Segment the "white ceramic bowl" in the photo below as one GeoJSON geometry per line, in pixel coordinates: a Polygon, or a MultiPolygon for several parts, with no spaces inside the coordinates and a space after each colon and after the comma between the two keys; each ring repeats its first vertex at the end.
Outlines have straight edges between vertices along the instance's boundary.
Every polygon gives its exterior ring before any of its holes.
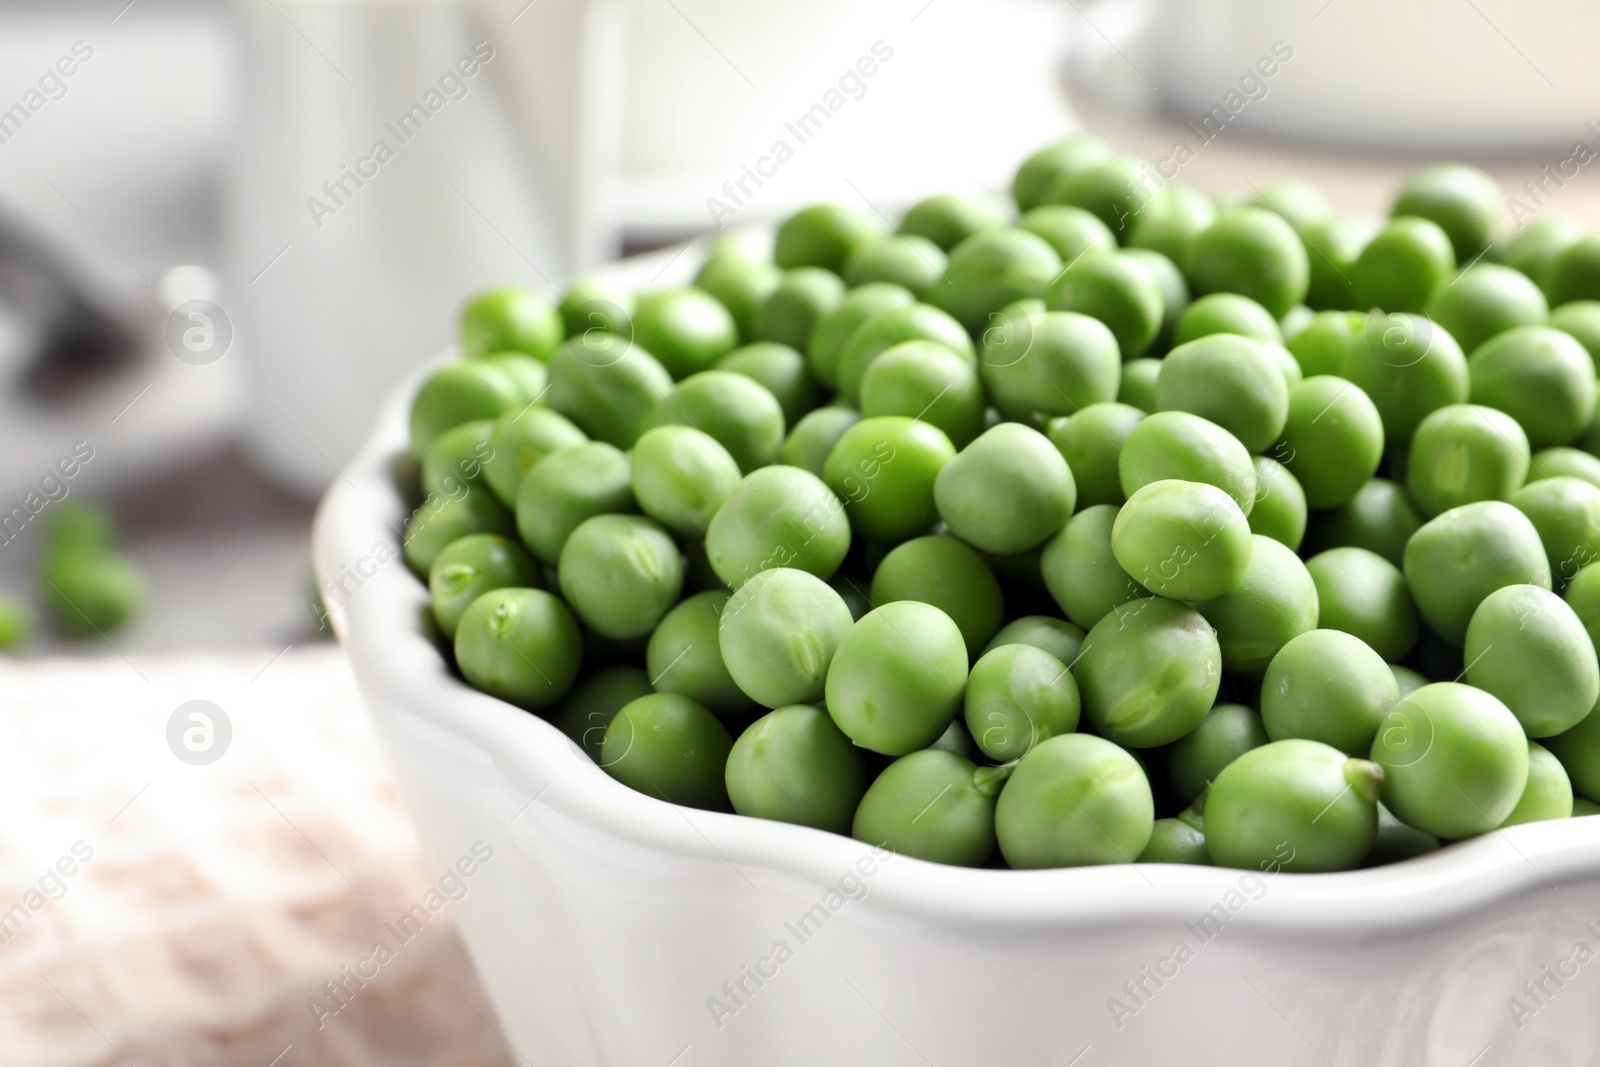
{"type": "MultiPolygon", "coordinates": [[[[479,866],[454,910],[508,1039],[524,1063],[565,1067],[834,1067],[1196,1064],[1382,1067],[1592,1064],[1599,1044],[1600,818],[1519,826],[1387,868],[1326,876],[1141,865],[1031,872],[959,869],[875,853],[853,839],[789,825],[675,807],[618,785],[548,722],[466,686],[429,636],[427,589],[399,559],[399,531],[408,511],[392,477],[407,448],[406,414],[421,371],[394,391],[366,448],[327,493],[314,528],[315,560],[320,579],[344,584],[333,625],[348,651],[378,737],[439,871],[479,848],[494,855],[479,866]]],[[[631,281],[680,279],[698,257],[662,255],[626,268],[631,281]]]]}

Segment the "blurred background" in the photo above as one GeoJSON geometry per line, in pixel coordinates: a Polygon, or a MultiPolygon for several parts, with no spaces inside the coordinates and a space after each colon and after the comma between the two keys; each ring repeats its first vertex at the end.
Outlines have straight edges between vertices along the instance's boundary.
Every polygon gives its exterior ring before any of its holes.
{"type": "Polygon", "coordinates": [[[100,501],[116,519],[121,578],[145,589],[125,629],[75,636],[44,623],[1,678],[0,778],[15,818],[0,833],[0,917],[86,820],[101,828],[120,866],[30,925],[31,944],[0,941],[0,1063],[335,1063],[539,1063],[535,1050],[505,1050],[452,934],[393,973],[367,1021],[313,1027],[303,993],[338,973],[339,939],[387,916],[374,893],[403,898],[428,876],[362,725],[347,675],[314,618],[306,541],[316,497],[354,453],[397,377],[451,345],[460,304],[490,283],[549,289],[588,266],[832,200],[887,219],[933,191],[1004,193],[1018,161],[1035,147],[1080,127],[1150,161],[1186,145],[1179,181],[1218,196],[1293,177],[1317,182],[1342,214],[1385,216],[1398,175],[1426,159],[1455,158],[1484,165],[1512,196],[1600,225],[1600,183],[1582,167],[1553,186],[1547,176],[1583,143],[1600,150],[1599,8],[1569,0],[558,0],[12,0],[0,7],[0,590],[32,603],[43,597],[41,519],[69,499],[100,501]],[[162,734],[176,705],[208,693],[234,716],[235,762],[204,773],[173,760],[162,734]],[[299,904],[305,946],[271,931],[252,863],[283,876],[267,896],[299,904]],[[108,943],[142,945],[117,972],[95,962],[108,943]],[[179,903],[190,890],[215,913],[202,933],[179,903]],[[1200,123],[1237,91],[1225,125],[1197,138],[1200,123]],[[142,942],[162,922],[183,933],[142,942]],[[138,979],[167,967],[171,987],[138,979]]]}

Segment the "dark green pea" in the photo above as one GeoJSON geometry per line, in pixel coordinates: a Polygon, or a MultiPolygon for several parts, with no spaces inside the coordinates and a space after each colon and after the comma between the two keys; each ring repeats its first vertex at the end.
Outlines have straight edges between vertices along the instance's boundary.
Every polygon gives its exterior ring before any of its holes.
{"type": "Polygon", "coordinates": [[[582,655],[582,642],[578,626],[567,606],[558,598],[540,589],[509,587],[489,590],[473,600],[461,617],[454,636],[454,655],[464,677],[476,688],[532,711],[556,704],[574,683],[582,655]]]}
{"type": "Polygon", "coordinates": [[[982,430],[986,398],[974,364],[941,345],[927,341],[907,341],[887,349],[874,359],[860,381],[860,410],[865,417],[902,416],[920,419],[941,429],[958,449],[966,446],[982,430]]]}
{"type": "Polygon", "coordinates": [[[1427,302],[1427,314],[1451,333],[1465,351],[1471,353],[1489,339],[1518,327],[1544,325],[1548,316],[1548,307],[1544,295],[1530,279],[1516,270],[1492,263],[1479,263],[1468,267],[1449,282],[1437,288],[1427,302]]]}
{"type": "Polygon", "coordinates": [[[701,289],[684,287],[641,294],[633,318],[634,340],[658,360],[674,379],[681,379],[708,368],[738,344],[738,331],[732,316],[720,302],[701,289]]]}
{"type": "Polygon", "coordinates": [[[524,352],[538,359],[548,361],[565,335],[560,315],[545,297],[530,290],[512,287],[487,290],[475,296],[463,309],[460,320],[460,341],[463,355],[470,358],[501,351],[524,352]]]}
{"type": "Polygon", "coordinates": [[[1583,797],[1574,796],[1571,817],[1576,818],[1600,814],[1600,804],[1583,797]]]}
{"type": "Polygon", "coordinates": [[[1434,221],[1448,235],[1456,259],[1464,262],[1479,254],[1489,245],[1494,225],[1501,211],[1502,195],[1498,184],[1483,171],[1463,164],[1441,163],[1424,167],[1407,176],[1401,187],[1391,213],[1395,216],[1416,216],[1434,221]]]}
{"type": "Polygon", "coordinates": [[[821,478],[827,457],[843,433],[862,418],[861,413],[847,407],[831,406],[814,409],[792,425],[779,456],[780,463],[804,469],[821,478]]]}
{"type": "Polygon", "coordinates": [[[1215,221],[1216,208],[1211,199],[1193,188],[1169,184],[1163,187],[1144,204],[1132,222],[1128,246],[1158,251],[1180,266],[1188,261],[1196,238],[1215,221]]]}
{"type": "Polygon", "coordinates": [[[1017,226],[1042,238],[1054,248],[1063,263],[1071,263],[1087,253],[1098,251],[1112,252],[1117,248],[1116,238],[1101,220],[1083,209],[1064,205],[1046,205],[1030,210],[1018,220],[1017,226]]]}
{"type": "Polygon", "coordinates": [[[1418,427],[1409,450],[1407,488],[1425,515],[1436,516],[1451,508],[1480,501],[1509,499],[1526,478],[1531,455],[1526,435],[1513,417],[1495,409],[1477,405],[1452,405],[1433,412],[1418,427]]]}
{"type": "Polygon", "coordinates": [[[896,236],[877,241],[864,246],[854,253],[844,269],[844,281],[852,287],[875,282],[893,283],[909,290],[921,301],[931,299],[944,274],[948,257],[938,245],[920,236],[896,236]]]}
{"type": "Polygon", "coordinates": [[[1331,375],[1320,375],[1304,380],[1289,392],[1288,414],[1277,454],[1304,489],[1307,505],[1319,509],[1336,508],[1348,503],[1372,479],[1382,459],[1385,440],[1383,421],[1375,404],[1357,384],[1331,375]]]}
{"type": "Polygon", "coordinates": [[[979,371],[994,406],[1009,419],[1026,420],[1036,413],[1065,416],[1089,405],[1114,400],[1123,369],[1116,336],[1102,323],[1088,315],[1064,311],[1029,314],[1021,308],[1008,308],[983,332],[979,371]]]}
{"type": "Polygon", "coordinates": [[[1372,759],[1384,768],[1382,800],[1404,823],[1448,841],[1488,832],[1501,824],[1514,808],[1524,790],[1528,775],[1528,746],[1517,719],[1495,696],[1469,685],[1445,682],[1428,685],[1403,698],[1390,709],[1373,744],[1372,759]]]}
{"type": "Polygon", "coordinates": [[[626,290],[596,279],[579,278],[570,283],[564,291],[558,309],[563,324],[564,336],[569,338],[593,329],[631,336],[631,319],[635,304],[632,294],[626,290]]]}
{"type": "Polygon", "coordinates": [[[1442,845],[1437,837],[1406,825],[1394,816],[1381,802],[1378,806],[1378,830],[1363,866],[1368,867],[1378,867],[1418,857],[1438,850],[1442,845]]]}
{"type": "Polygon", "coordinates": [[[964,699],[965,722],[975,743],[989,759],[1002,762],[1022,757],[1034,746],[1050,737],[1075,731],[1080,717],[1080,698],[1077,685],[1065,664],[1051,654],[1027,644],[1004,645],[979,657],[970,674],[964,699]]]}
{"type": "Polygon", "coordinates": [[[1121,378],[1115,397],[1117,402],[1131,406],[1147,413],[1156,409],[1155,386],[1162,364],[1161,360],[1142,358],[1126,362],[1121,369],[1121,378]]]}
{"type": "Polygon", "coordinates": [[[1544,739],[1543,745],[1560,760],[1576,791],[1591,800],[1600,795],[1600,717],[1592,713],[1561,734],[1544,739]]]}
{"type": "Polygon", "coordinates": [[[999,206],[983,198],[940,194],[920,200],[908,210],[899,227],[899,233],[928,241],[943,251],[948,251],[969,237],[981,231],[1005,226],[1006,219],[999,206]]]}
{"type": "Polygon", "coordinates": [[[453,496],[470,490],[487,491],[486,465],[493,452],[490,441],[496,422],[487,420],[478,420],[453,427],[436,436],[422,457],[421,474],[421,487],[425,493],[441,496],[453,496]]]}
{"type": "Polygon", "coordinates": [[[875,607],[898,601],[917,601],[937,607],[954,621],[963,636],[970,659],[976,659],[981,650],[999,629],[1004,617],[1004,601],[999,583],[978,553],[953,537],[933,535],[908,540],[892,549],[877,567],[870,587],[870,601],[875,607]]]}
{"type": "Polygon", "coordinates": [[[1219,703],[1212,707],[1201,722],[1189,733],[1173,744],[1167,756],[1169,778],[1178,800],[1187,805],[1201,795],[1223,769],[1244,753],[1268,743],[1269,738],[1258,714],[1246,705],[1219,703]]]}
{"type": "Polygon", "coordinates": [[[1149,748],[1173,742],[1196,728],[1213,704],[1221,681],[1221,654],[1215,633],[1203,617],[1185,605],[1153,596],[1116,607],[1090,629],[1073,671],[1080,688],[1084,714],[1097,733],[1130,748],[1149,748]]]}
{"type": "Polygon", "coordinates": [[[1313,551],[1345,546],[1361,547],[1374,552],[1398,566],[1402,563],[1406,543],[1424,521],[1399,485],[1381,478],[1372,478],[1347,503],[1337,508],[1317,515],[1308,530],[1307,545],[1313,551]]]}
{"type": "Polygon", "coordinates": [[[727,310],[734,320],[740,339],[747,341],[754,340],[754,319],[756,310],[781,282],[784,273],[767,258],[755,259],[744,255],[722,252],[709,257],[695,277],[695,285],[715,297],[727,310]]]}
{"type": "Polygon", "coordinates": [[[844,504],[820,478],[796,467],[772,466],[748,474],[709,524],[706,539],[707,554],[714,570],[726,585],[735,589],[763,570],[774,567],[794,567],[825,579],[833,575],[849,551],[851,531],[844,504]]]}
{"type": "Polygon", "coordinates": [[[1363,221],[1343,218],[1330,218],[1304,226],[1299,232],[1307,250],[1310,279],[1305,303],[1318,311],[1348,309],[1357,306],[1353,280],[1356,263],[1370,236],[1371,227],[1363,221]]]}
{"type": "Polygon", "coordinates": [[[1578,478],[1558,476],[1534,481],[1513,493],[1509,501],[1529,518],[1539,535],[1545,550],[1557,589],[1572,580],[1581,569],[1600,558],[1600,487],[1578,478]]]}
{"type": "Polygon", "coordinates": [[[493,419],[524,404],[517,386],[501,369],[481,360],[449,364],[429,376],[418,391],[410,411],[410,438],[413,454],[422,458],[436,438],[445,431],[468,422],[493,419]]]}
{"type": "Polygon", "coordinates": [[[1076,133],[1037,150],[1026,158],[1016,173],[1011,188],[1012,196],[1020,211],[1026,212],[1050,202],[1048,198],[1053,191],[1089,166],[1112,155],[1112,148],[1102,140],[1085,133],[1076,133]]]}
{"type": "Polygon", "coordinates": [[[1085,407],[1073,415],[1053,419],[1049,425],[1049,439],[1067,461],[1076,490],[1077,506],[1081,508],[1101,504],[1119,504],[1127,498],[1121,487],[1118,465],[1122,445],[1129,433],[1145,416],[1145,412],[1125,404],[1113,402],[1102,402],[1085,407]]]}
{"type": "Polygon", "coordinates": [[[725,811],[731,808],[724,777],[726,764],[733,742],[725,726],[707,709],[687,697],[670,693],[656,693],[635,699],[620,710],[607,728],[599,764],[614,778],[637,791],[673,803],[712,811],[725,811]]]}
{"type": "Polygon", "coordinates": [[[1472,402],[1503,410],[1517,420],[1533,447],[1571,443],[1587,429],[1594,417],[1596,405],[1595,365],[1585,348],[1571,336],[1559,330],[1541,326],[1527,326],[1503,332],[1476,349],[1468,361],[1472,402]]]}
{"type": "Polygon", "coordinates": [[[1390,663],[1400,660],[1410,651],[1417,639],[1417,614],[1401,570],[1388,560],[1364,548],[1349,546],[1330,549],[1311,558],[1305,565],[1317,587],[1319,606],[1318,627],[1353,634],[1390,663]]]}
{"type": "Polygon", "coordinates": [[[1550,262],[1555,256],[1581,238],[1585,232],[1583,224],[1571,218],[1546,212],[1525,223],[1518,221],[1518,229],[1502,247],[1496,250],[1498,261],[1521,272],[1542,285],[1550,262]]]}
{"type": "Polygon", "coordinates": [[[1176,324],[1174,343],[1179,345],[1215,334],[1237,334],[1254,340],[1282,343],[1283,336],[1277,320],[1257,301],[1237,293],[1216,292],[1198,298],[1188,305],[1176,324]]]}
{"type": "Polygon", "coordinates": [[[1045,546],[1041,558],[1041,569],[1047,588],[1068,619],[1081,628],[1090,629],[1119,605],[1150,594],[1126,573],[1117,561],[1112,546],[1112,531],[1118,511],[1116,506],[1107,504],[1087,507],[1073,516],[1045,546]]]}
{"type": "Polygon", "coordinates": [[[1295,230],[1277,214],[1257,208],[1235,208],[1221,212],[1213,223],[1196,238],[1187,265],[1187,274],[1196,293],[1236,292],[1259,302],[1276,320],[1305,299],[1309,283],[1309,266],[1306,250],[1295,230]]]}
{"type": "Polygon", "coordinates": [[[461,617],[473,601],[484,592],[505,587],[540,588],[543,584],[539,566],[523,547],[511,539],[493,534],[471,534],[450,543],[435,558],[429,572],[429,584],[433,616],[442,634],[448,639],[453,639],[461,617]]]}
{"type": "Polygon", "coordinates": [[[736,684],[724,662],[719,643],[719,625],[731,595],[724,591],[708,591],[686,598],[666,613],[650,636],[646,649],[646,667],[654,690],[684,695],[720,715],[736,715],[748,712],[754,703],[736,684]]]}
{"type": "Polygon", "coordinates": [[[1258,488],[1253,461],[1249,451],[1227,430],[1199,416],[1185,412],[1168,411],[1152,414],[1134,426],[1123,442],[1118,474],[1124,491],[1130,497],[1142,487],[1156,481],[1176,479],[1213,485],[1228,494],[1246,516],[1253,507],[1258,488]]]}
{"type": "Polygon", "coordinates": [[[494,424],[488,442],[490,454],[484,462],[484,475],[496,497],[509,508],[514,508],[522,480],[531,468],[550,453],[588,442],[588,436],[569,420],[553,410],[540,406],[527,406],[522,409],[502,415],[494,424]]]}
{"type": "Polygon", "coordinates": [[[821,702],[828,669],[839,646],[855,619],[839,592],[809,572],[779,566],[761,572],[740,587],[723,612],[719,638],[722,660],[736,685],[749,698],[766,707],[821,702]]]}
{"type": "Polygon", "coordinates": [[[550,713],[551,722],[584,751],[596,764],[600,762],[606,729],[619,710],[633,700],[653,692],[646,671],[636,666],[614,666],[602,669],[578,682],[550,713]]]}
{"type": "Polygon", "coordinates": [[[1153,832],[1154,806],[1150,784],[1138,760],[1114,743],[1088,734],[1063,734],[1041,742],[1026,754],[1006,783],[995,808],[995,832],[1003,856],[1014,869],[1032,869],[1134,862],[1144,851],[1153,832]]]}
{"type": "Polygon", "coordinates": [[[1252,534],[1249,562],[1241,581],[1220,596],[1195,606],[1216,631],[1225,669],[1247,675],[1260,674],[1286,642],[1318,626],[1319,596],[1315,583],[1294,551],[1270,538],[1252,534]]]}
{"type": "Polygon", "coordinates": [[[948,312],[970,333],[976,334],[989,323],[991,315],[1019,299],[1043,297],[1047,285],[1061,272],[1061,258],[1049,243],[1030,231],[1006,227],[982,231],[951,250],[943,282],[939,287],[933,302],[948,312]]]}
{"type": "Polygon", "coordinates": [[[103,636],[124,626],[143,606],[149,596],[149,584],[142,570],[130,559],[111,549],[84,547],[64,547],[47,552],[40,565],[40,599],[56,628],[71,637],[103,636]]]}
{"type": "Polygon", "coordinates": [[[633,493],[642,511],[683,538],[702,539],[712,517],[738,486],[742,477],[737,463],[722,445],[708,435],[691,427],[674,425],[657,427],[642,434],[631,455],[633,493]]]}
{"type": "Polygon", "coordinates": [[[856,809],[867,787],[867,772],[863,756],[837,728],[824,710],[808,705],[794,705],[773,710],[749,726],[734,743],[728,757],[725,774],[727,790],[735,811],[742,815],[792,823],[840,833],[849,832],[856,809]]]}
{"type": "Polygon", "coordinates": [[[1280,740],[1248,751],[1220,772],[1207,794],[1205,816],[1207,849],[1216,865],[1254,870],[1280,863],[1283,870],[1309,872],[1348,870],[1362,863],[1377,832],[1377,801],[1386,776],[1380,766],[1363,759],[1351,759],[1336,748],[1310,740],[1280,740]]]}
{"type": "Polygon", "coordinates": [[[1358,312],[1344,311],[1324,311],[1315,314],[1310,322],[1296,335],[1286,341],[1286,346],[1297,362],[1305,378],[1324,375],[1342,375],[1347,353],[1352,345],[1365,345],[1366,339],[1367,315],[1358,312]]]}
{"type": "Polygon", "coordinates": [[[14,650],[28,642],[32,637],[36,627],[32,611],[25,602],[11,596],[0,596],[0,649],[14,650]]]}
{"type": "Polygon", "coordinates": [[[599,515],[585,521],[574,530],[561,550],[558,566],[559,586],[567,602],[586,625],[605,637],[622,639],[647,635],[679,598],[683,577],[682,558],[676,545],[662,527],[648,519],[627,515],[599,515]]]}
{"type": "Polygon", "coordinates": [[[967,679],[968,653],[959,628],[942,610],[918,601],[897,601],[874,608],[847,632],[829,665],[825,689],[826,705],[836,724],[860,747],[897,757],[930,745],[941,736],[958,711],[967,679]]]}
{"type": "Polygon", "coordinates": [[[403,551],[408,564],[419,577],[426,577],[437,555],[450,543],[469,534],[488,533],[510,536],[516,535],[516,526],[510,514],[488,493],[469,491],[458,497],[450,498],[430,497],[408,520],[403,539],[403,551]]]}
{"type": "Polygon", "coordinates": [[[1560,761],[1541,745],[1529,742],[1528,779],[1521,797],[1512,811],[1501,824],[1501,828],[1530,822],[1571,818],[1574,814],[1574,798],[1570,779],[1560,761]]]}
{"type": "Polygon", "coordinates": [[[550,407],[567,417],[591,437],[627,449],[649,425],[650,416],[658,401],[672,391],[672,377],[662,365],[643,348],[613,334],[594,331],[564,343],[552,360],[550,385],[546,400],[550,407]]]}
{"type": "Polygon", "coordinates": [[[1424,417],[1439,408],[1468,401],[1469,377],[1466,359],[1452,336],[1422,316],[1390,313],[1369,315],[1362,343],[1351,344],[1339,374],[1361,388],[1379,409],[1387,442],[1408,441],[1424,417]]]}
{"type": "Polygon", "coordinates": [[[1483,599],[1495,590],[1509,585],[1530,584],[1550,589],[1551,575],[1544,549],[1531,522],[1512,505],[1498,501],[1484,501],[1449,510],[1417,529],[1405,547],[1403,567],[1408,587],[1424,620],[1444,639],[1459,646],[1464,640],[1470,618],[1483,599]]]}
{"type": "Polygon", "coordinates": [[[1465,637],[1466,681],[1496,696],[1512,711],[1530,738],[1549,737],[1566,731],[1587,716],[1600,696],[1600,664],[1581,620],[1563,600],[1538,585],[1513,585],[1500,588],[1486,596],[1473,613],[1465,637]]]}
{"type": "Polygon", "coordinates": [[[1233,434],[1248,451],[1263,451],[1282,435],[1289,408],[1289,391],[1283,373],[1253,340],[1230,334],[1215,334],[1179,345],[1166,356],[1156,387],[1157,406],[1160,411],[1185,411],[1209,420],[1233,434]]]}
{"type": "Polygon", "coordinates": [[[1046,307],[1053,311],[1069,311],[1089,315],[1106,324],[1111,330],[1124,360],[1139,357],[1150,347],[1159,332],[1165,308],[1161,290],[1154,274],[1138,258],[1118,253],[1083,256],[1068,266],[1051,280],[1044,292],[1046,307]]]}
{"type": "Polygon", "coordinates": [[[1075,509],[1076,489],[1068,463],[1044,435],[1019,423],[1002,423],[988,430],[943,466],[934,484],[934,497],[940,516],[956,535],[981,550],[998,555],[1011,555],[1038,546],[1059,530],[1075,509]]]}
{"type": "Polygon", "coordinates": [[[838,388],[838,365],[845,346],[860,327],[882,312],[915,304],[918,298],[902,286],[883,282],[872,282],[851,290],[834,310],[817,322],[805,349],[812,372],[824,385],[838,388]]]}
{"type": "Polygon", "coordinates": [[[634,511],[638,508],[632,490],[632,475],[628,457],[616,448],[603,442],[591,442],[554,452],[538,463],[523,479],[519,488],[516,512],[516,531],[525,545],[544,562],[554,565],[572,531],[589,518],[603,514],[634,511]]]}
{"type": "Polygon", "coordinates": [[[995,850],[994,796],[979,789],[975,782],[976,766],[967,758],[936,748],[911,753],[894,761],[875,779],[862,798],[853,819],[852,837],[903,855],[933,862],[972,867],[983,866],[995,850]]]}
{"type": "Polygon", "coordinates": [[[874,541],[895,543],[926,531],[938,518],[933,487],[939,471],[957,455],[947,436],[935,426],[900,415],[861,419],[842,434],[824,465],[824,481],[832,491],[848,502],[849,523],[858,536],[874,541]]]}
{"type": "Polygon", "coordinates": [[[1146,179],[1148,168],[1141,160],[1126,156],[1110,155],[1089,164],[1077,173],[1063,179],[1048,192],[1046,202],[1064,204],[1081,208],[1095,215],[1116,235],[1119,243],[1126,244],[1129,240],[1131,223],[1140,211],[1145,194],[1141,186],[1146,179]]]}
{"type": "Polygon", "coordinates": [[[1401,697],[1406,696],[1429,683],[1429,679],[1418,671],[1406,667],[1391,663],[1390,669],[1396,680],[1401,697]]]}
{"type": "Polygon", "coordinates": [[[784,221],[777,230],[774,247],[774,259],[778,266],[787,270],[802,267],[820,267],[838,274],[855,251],[878,236],[876,228],[865,218],[836,204],[819,204],[801,210],[784,221]]]}
{"type": "Polygon", "coordinates": [[[815,324],[840,304],[845,293],[845,282],[831,271],[815,267],[802,267],[788,271],[783,280],[759,306],[753,319],[754,335],[757,340],[779,343],[797,349],[806,347],[815,324]]]}
{"type": "Polygon", "coordinates": [[[782,409],[773,394],[753,379],[734,372],[711,370],[694,374],[678,383],[656,403],[647,420],[646,428],[667,425],[688,425],[706,433],[724,447],[745,473],[775,462],[782,445],[785,425],[782,409]]]}
{"type": "Polygon", "coordinates": [[[1549,326],[1568,334],[1580,342],[1600,368],[1600,300],[1579,300],[1567,303],[1553,310],[1549,318],[1549,326]]]}
{"type": "Polygon", "coordinates": [[[798,351],[785,345],[768,342],[757,342],[737,349],[717,362],[713,369],[742,375],[763,386],[778,400],[787,426],[793,426],[821,403],[821,393],[805,359],[798,351]]]}
{"type": "Polygon", "coordinates": [[[887,349],[908,341],[925,341],[940,344],[964,359],[975,362],[971,341],[959,323],[938,308],[925,304],[914,304],[881,311],[859,327],[841,351],[836,370],[839,392],[849,403],[859,402],[861,381],[871,363],[887,349]]]}
{"type": "Polygon", "coordinates": [[[1424,217],[1395,217],[1362,249],[1351,274],[1357,307],[1381,308],[1389,312],[1422,312],[1435,289],[1448,280],[1457,263],[1449,237],[1437,224],[1424,217]]]}
{"type": "Polygon", "coordinates": [[[977,750],[960,718],[953,720],[948,728],[930,748],[952,753],[970,761],[978,756],[977,750]]]}
{"type": "Polygon", "coordinates": [[[1261,716],[1266,733],[1275,740],[1299,738],[1317,741],[1351,754],[1367,752],[1387,710],[1399,699],[1398,683],[1384,660],[1363,641],[1347,632],[1315,628],[1287,642],[1267,666],[1261,689],[1261,716]]]}
{"type": "Polygon", "coordinates": [[[1546,266],[1542,282],[1550,304],[1555,307],[1574,301],[1600,299],[1600,235],[1585,234],[1553,256],[1546,266]]]}
{"type": "Polygon", "coordinates": [[[1298,550],[1305,534],[1308,516],[1306,494],[1300,483],[1286,467],[1267,456],[1255,456],[1254,461],[1258,487],[1254,505],[1247,517],[1252,533],[1269,537],[1294,550],[1298,550]]]}
{"type": "Polygon", "coordinates": [[[985,654],[1005,645],[1021,644],[1044,650],[1069,667],[1076,659],[1085,636],[1081,628],[1062,619],[1041,615],[1032,615],[1016,619],[1002,627],[982,650],[985,654]]]}
{"type": "Polygon", "coordinates": [[[1203,833],[1176,818],[1155,819],[1149,843],[1136,862],[1149,863],[1211,865],[1203,833]]]}

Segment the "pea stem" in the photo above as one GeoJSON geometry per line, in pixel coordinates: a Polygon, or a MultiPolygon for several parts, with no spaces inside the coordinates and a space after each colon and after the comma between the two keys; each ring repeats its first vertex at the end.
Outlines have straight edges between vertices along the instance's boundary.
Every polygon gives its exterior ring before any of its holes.
{"type": "Polygon", "coordinates": [[[981,793],[987,796],[994,796],[999,793],[1004,783],[1020,761],[1021,757],[995,766],[979,766],[974,773],[974,786],[981,793]]]}

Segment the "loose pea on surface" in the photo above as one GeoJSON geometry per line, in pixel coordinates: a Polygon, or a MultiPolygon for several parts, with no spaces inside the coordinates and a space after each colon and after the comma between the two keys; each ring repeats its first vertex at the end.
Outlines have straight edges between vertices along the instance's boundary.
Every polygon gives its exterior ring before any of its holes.
{"type": "Polygon", "coordinates": [[[1309,740],[1278,740],[1245,753],[1221,771],[1206,796],[1205,831],[1208,852],[1218,866],[1261,870],[1277,861],[1283,870],[1309,872],[1347,870],[1360,864],[1376,836],[1378,795],[1386,772],[1367,760],[1350,758],[1336,748],[1309,740]]]}
{"type": "Polygon", "coordinates": [[[1088,734],[1063,734],[1039,743],[1024,756],[1002,790],[995,809],[995,831],[1002,855],[1014,869],[1047,868],[1133,862],[1143,853],[1153,831],[1154,805],[1150,785],[1138,760],[1116,744],[1088,734]]]}
{"type": "Polygon", "coordinates": [[[1403,568],[1407,584],[1423,618],[1444,639],[1457,646],[1464,641],[1471,616],[1483,599],[1495,590],[1509,585],[1528,584],[1551,588],[1550,569],[1536,530],[1523,514],[1507,502],[1485,501],[1448,510],[1421,527],[1405,546],[1403,568]]]}
{"type": "Polygon", "coordinates": [[[760,572],[775,567],[792,567],[828,579],[838,570],[850,548],[850,521],[845,514],[845,505],[819,477],[795,467],[774,465],[749,473],[711,520],[706,533],[706,552],[712,569],[725,585],[736,589],[760,572]]]}
{"type": "Polygon", "coordinates": [[[607,728],[599,763],[609,775],[639,792],[673,803],[707,810],[726,811],[731,807],[725,782],[725,767],[733,742],[725,726],[710,711],[689,698],[674,693],[654,693],[634,700],[620,709],[607,728]]]}
{"type": "Polygon", "coordinates": [[[1297,738],[1319,741],[1351,755],[1367,753],[1387,711],[1399,698],[1398,682],[1384,660],[1360,639],[1343,631],[1320,629],[1304,633],[1285,644],[1267,668],[1261,691],[1261,718],[1267,734],[1275,740],[1297,738]]]}
{"type": "Polygon", "coordinates": [[[896,853],[938,863],[976,867],[985,864],[995,849],[995,798],[975,784],[976,765],[968,758],[937,748],[915,751],[896,760],[873,780],[856,811],[851,836],[866,843],[889,848],[896,853]]]}
{"type": "Polygon", "coordinates": [[[1201,722],[1214,702],[1221,680],[1221,654],[1215,633],[1201,615],[1182,604],[1159,598],[1146,598],[1116,607],[1090,630],[1073,671],[1079,685],[1084,715],[1099,734],[1130,748],[1151,748],[1178,740],[1201,722]]]}
{"type": "Polygon", "coordinates": [[[690,698],[719,715],[738,715],[752,710],[752,700],[736,684],[724,662],[719,639],[719,624],[730,597],[726,591],[707,591],[686,598],[667,612],[650,636],[646,648],[645,662],[651,684],[656,691],[676,693],[690,698]]]}
{"type": "Polygon", "coordinates": [[[914,601],[899,601],[875,608],[848,630],[829,666],[825,689],[827,709],[841,729],[859,747],[898,757],[932,744],[944,732],[959,709],[967,677],[968,653],[960,630],[947,614],[930,605],[914,601]]]}
{"type": "Polygon", "coordinates": [[[726,788],[735,812],[744,815],[799,824],[840,833],[849,833],[857,806],[866,789],[868,780],[864,757],[837,728],[825,711],[811,705],[791,705],[769,712],[747,728],[732,745],[725,769],[726,788]]]}

